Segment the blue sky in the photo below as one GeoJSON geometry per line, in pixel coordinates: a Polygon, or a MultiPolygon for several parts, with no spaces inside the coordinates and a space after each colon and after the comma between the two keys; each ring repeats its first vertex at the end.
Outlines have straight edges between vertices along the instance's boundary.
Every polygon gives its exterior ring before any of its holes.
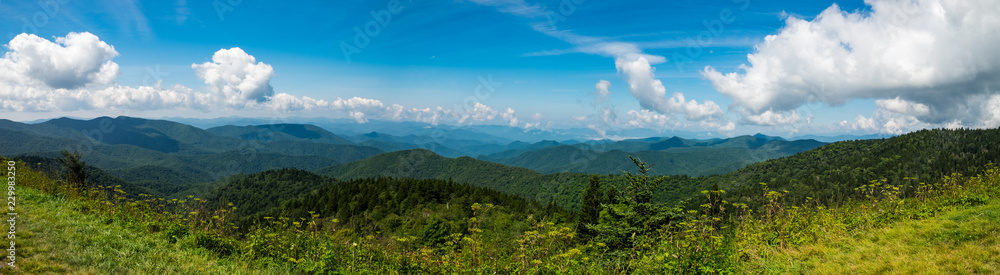
{"type": "Polygon", "coordinates": [[[686,130],[731,135],[761,132],[779,135],[902,132],[931,127],[996,127],[1000,122],[1000,111],[978,102],[1000,102],[995,89],[997,68],[979,62],[997,57],[982,45],[997,39],[994,23],[955,23],[947,17],[957,13],[968,19],[995,9],[998,4],[985,1],[957,5],[928,0],[911,5],[891,0],[853,1],[600,1],[590,0],[352,1],[118,1],[82,2],[66,0],[16,1],[0,1],[0,19],[8,66],[0,69],[26,76],[7,79],[10,96],[0,114],[19,121],[61,116],[131,115],[149,117],[291,116],[402,120],[449,124],[501,124],[537,129],[591,127],[597,136],[614,129],[637,128],[686,130]],[[48,53],[25,50],[46,43],[22,37],[24,48],[12,48],[14,38],[23,33],[36,36],[64,49],[73,48],[56,40],[72,33],[90,33],[97,39],[77,38],[80,51],[94,50],[99,58],[51,66],[55,72],[72,65],[79,73],[56,84],[41,71],[20,72],[30,61],[45,62],[48,53]],[[914,39],[929,35],[935,40],[912,45],[876,42],[879,38],[914,39]],[[927,60],[920,48],[941,50],[955,59],[927,60]],[[596,95],[602,79],[609,84],[607,98],[596,95]],[[977,29],[987,30],[982,40],[961,39],[976,34],[977,29]],[[892,55],[896,63],[864,61],[892,55]],[[879,70],[875,73],[853,69],[860,64],[879,70]],[[210,79],[213,74],[234,75],[237,79],[210,79]],[[925,34],[912,38],[893,28],[925,34]],[[966,74],[944,73],[954,68],[968,68],[966,74]],[[944,103],[937,97],[942,95],[961,95],[944,103]],[[964,61],[962,53],[986,55],[964,61]],[[238,59],[252,66],[226,66],[238,59]],[[360,38],[368,43],[354,43],[367,26],[369,33],[360,38]],[[831,82],[830,75],[856,80],[831,82]],[[770,62],[747,60],[750,53],[770,62]],[[950,12],[934,18],[937,9],[950,12]],[[111,61],[118,69],[101,67],[111,61]]]}

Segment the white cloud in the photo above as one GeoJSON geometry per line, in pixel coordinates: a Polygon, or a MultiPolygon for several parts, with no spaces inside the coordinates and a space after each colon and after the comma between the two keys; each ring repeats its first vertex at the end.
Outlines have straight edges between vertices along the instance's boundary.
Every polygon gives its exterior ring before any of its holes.
{"type": "MultiPolygon", "coordinates": [[[[53,111],[120,110],[142,111],[157,110],[216,112],[224,110],[261,111],[267,110],[280,114],[310,112],[351,118],[360,123],[366,123],[370,119],[409,120],[435,124],[447,121],[478,123],[499,123],[515,127],[522,122],[513,109],[508,107],[501,112],[479,102],[471,110],[459,111],[446,110],[440,106],[429,108],[409,108],[399,104],[388,104],[376,99],[359,97],[340,98],[330,101],[285,93],[275,93],[269,82],[274,75],[274,69],[239,48],[222,49],[214,53],[211,62],[190,65],[197,76],[207,84],[209,91],[197,91],[180,85],[164,88],[159,80],[154,86],[129,87],[115,84],[119,66],[110,60],[119,54],[113,48],[91,33],[71,33],[64,37],[56,38],[56,43],[28,34],[18,35],[8,45],[9,50],[0,61],[0,110],[39,112],[53,111]]],[[[536,113],[531,127],[541,128],[541,114],[536,113]]]]}
{"type": "Polygon", "coordinates": [[[997,128],[1000,124],[1000,95],[994,95],[984,102],[984,106],[986,106],[984,113],[985,113],[980,125],[977,125],[977,127],[988,128],[997,128]]]}
{"type": "Polygon", "coordinates": [[[731,121],[726,121],[725,123],[721,123],[713,121],[702,121],[698,123],[704,128],[709,129],[713,129],[722,132],[726,132],[735,130],[736,124],[731,121]]]}
{"type": "MultiPolygon", "coordinates": [[[[636,43],[616,41],[604,38],[579,35],[567,30],[559,30],[551,21],[553,14],[543,6],[529,4],[523,0],[469,0],[475,3],[496,8],[500,12],[511,14],[532,20],[529,24],[533,29],[543,34],[571,43],[577,48],[572,51],[599,55],[615,58],[616,69],[625,75],[625,80],[629,83],[631,94],[638,99],[643,108],[669,115],[682,114],[689,120],[699,120],[716,117],[723,114],[722,109],[712,101],[706,101],[699,103],[694,100],[687,101],[682,93],[674,93],[670,98],[666,98],[666,90],[661,81],[655,78],[653,64],[667,62],[665,57],[643,53],[636,43]]],[[[598,105],[606,96],[610,83],[601,79],[595,87],[598,91],[595,101],[598,105]]]]}
{"type": "Polygon", "coordinates": [[[379,100],[366,98],[357,97],[353,97],[349,99],[345,100],[339,97],[332,102],[331,106],[335,109],[376,109],[381,108],[385,105],[379,100]]]}
{"type": "Polygon", "coordinates": [[[516,116],[516,115],[513,109],[508,107],[506,111],[505,112],[501,114],[503,120],[507,121],[509,126],[512,127],[516,127],[518,124],[519,120],[516,116]]]}
{"type": "Polygon", "coordinates": [[[212,62],[191,65],[197,76],[205,82],[217,95],[221,96],[227,106],[239,109],[250,103],[257,103],[267,101],[269,97],[273,96],[274,91],[269,82],[274,74],[273,68],[269,65],[262,62],[257,62],[255,58],[238,48],[222,49],[213,54],[212,62]]]}
{"type": "Polygon", "coordinates": [[[606,138],[607,136],[607,131],[604,129],[596,125],[590,124],[589,123],[586,127],[589,129],[594,130],[596,133],[598,138],[606,138]]]}
{"type": "Polygon", "coordinates": [[[654,127],[662,129],[680,126],[682,124],[674,120],[669,116],[645,109],[640,110],[629,110],[626,114],[628,117],[628,121],[624,124],[629,127],[635,128],[654,127]]]}
{"type": "Polygon", "coordinates": [[[723,74],[709,66],[701,73],[712,82],[716,90],[732,98],[732,108],[744,109],[751,114],[760,114],[770,111],[791,111],[805,104],[819,102],[835,106],[857,99],[882,99],[880,108],[913,115],[926,123],[942,123],[958,119],[967,124],[980,124],[986,110],[972,99],[997,94],[1000,77],[1000,52],[994,48],[1000,43],[1000,20],[995,20],[1000,8],[994,0],[971,0],[963,1],[929,0],[900,1],[892,0],[868,0],[871,11],[846,12],[834,4],[810,21],[790,16],[778,34],[768,36],[748,57],[749,65],[740,66],[741,72],[723,74]]]}
{"type": "Polygon", "coordinates": [[[498,112],[491,107],[480,102],[476,102],[471,110],[466,110],[464,114],[458,114],[458,123],[461,124],[477,122],[483,122],[494,121],[495,119],[499,119],[512,127],[516,127],[520,121],[513,109],[508,107],[504,112],[498,112]]]}
{"type": "Polygon", "coordinates": [[[595,98],[595,104],[599,104],[607,100],[610,93],[609,89],[611,85],[610,81],[604,80],[600,80],[595,86],[596,91],[595,98]]]}
{"type": "Polygon", "coordinates": [[[768,110],[760,114],[746,113],[741,114],[745,123],[766,126],[786,125],[793,124],[800,122],[801,120],[798,115],[797,111],[793,110],[789,112],[776,112],[772,110],[768,110]]]}
{"type": "Polygon", "coordinates": [[[199,93],[178,84],[166,90],[158,86],[149,86],[131,87],[116,85],[91,92],[85,91],[81,92],[88,95],[84,97],[87,107],[100,110],[124,108],[131,110],[152,110],[186,108],[201,110],[208,110],[209,94],[199,93]]]}
{"type": "Polygon", "coordinates": [[[674,93],[671,98],[666,98],[666,89],[660,80],[655,78],[654,69],[646,58],[641,56],[634,59],[616,58],[616,66],[618,71],[622,72],[630,86],[629,90],[633,96],[639,100],[640,106],[646,109],[653,110],[662,114],[684,114],[688,120],[697,120],[722,115],[722,110],[713,102],[707,100],[700,104],[694,100],[687,101],[682,93],[674,93]]]}
{"type": "Polygon", "coordinates": [[[96,36],[88,32],[78,33],[72,32],[63,37],[57,37],[54,43],[33,34],[20,34],[13,38],[7,45],[8,51],[0,61],[0,71],[4,72],[0,80],[25,85],[32,85],[40,83],[54,89],[77,89],[91,84],[102,85],[112,83],[119,73],[119,65],[110,60],[119,54],[113,47],[102,41],[96,36]]]}
{"type": "MultiPolygon", "coordinates": [[[[873,131],[877,130],[874,118],[868,118],[860,114],[858,114],[855,119],[855,122],[851,125],[851,129],[856,130],[873,131]]],[[[844,123],[841,124],[844,125],[844,123]]]]}
{"type": "MultiPolygon", "coordinates": [[[[930,127],[930,125],[922,122],[914,116],[880,108],[875,111],[873,116],[869,117],[859,114],[855,117],[854,122],[844,121],[839,123],[840,127],[846,130],[856,131],[869,133],[902,134],[913,131],[918,129],[930,127]]],[[[957,127],[954,125],[961,125],[960,122],[954,121],[947,124],[946,127],[957,127]]]]}
{"type": "Polygon", "coordinates": [[[356,111],[350,111],[349,113],[350,117],[354,118],[355,119],[357,123],[367,123],[368,121],[366,117],[365,113],[356,111]]]}
{"type": "Polygon", "coordinates": [[[720,126],[718,129],[720,131],[731,131],[735,130],[735,123],[731,121],[730,121],[725,124],[720,126]]]}
{"type": "Polygon", "coordinates": [[[917,117],[927,116],[930,112],[930,110],[928,106],[924,104],[907,101],[897,97],[893,99],[884,99],[876,100],[876,107],[901,114],[911,115],[917,117]]]}

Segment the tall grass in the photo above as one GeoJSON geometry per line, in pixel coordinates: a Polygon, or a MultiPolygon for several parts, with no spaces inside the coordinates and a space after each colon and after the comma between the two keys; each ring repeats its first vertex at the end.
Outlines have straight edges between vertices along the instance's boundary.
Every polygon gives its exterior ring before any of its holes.
{"type": "Polygon", "coordinates": [[[648,274],[677,273],[702,274],[795,272],[846,273],[914,270],[900,261],[928,259],[943,272],[995,272],[997,255],[997,226],[1000,208],[994,200],[1000,193],[1000,170],[991,165],[983,175],[968,177],[956,174],[931,183],[920,183],[912,195],[904,196],[898,188],[876,180],[855,190],[860,198],[831,209],[810,200],[798,206],[784,203],[785,190],[769,190],[766,184],[760,184],[765,203],[758,208],[726,201],[723,190],[705,191],[705,202],[699,209],[679,212],[679,218],[646,236],[632,236],[635,245],[621,253],[611,253],[603,243],[581,241],[573,229],[576,225],[533,219],[534,227],[513,239],[502,239],[482,225],[493,205],[474,204],[466,233],[449,234],[436,243],[419,242],[419,237],[382,234],[363,235],[339,225],[339,220],[313,214],[307,218],[270,217],[245,229],[233,226],[233,206],[207,210],[205,201],[197,198],[166,200],[143,195],[132,201],[117,187],[98,186],[87,190],[77,190],[33,172],[23,173],[20,184],[42,192],[25,191],[41,209],[53,209],[52,218],[38,218],[43,227],[29,229],[26,238],[38,241],[24,244],[51,256],[27,259],[22,269],[34,272],[61,272],[77,268],[85,273],[160,271],[170,273],[249,273],[268,272],[326,274],[341,273],[364,274],[466,274],[470,273],[537,274],[648,274]],[[64,253],[55,249],[68,246],[73,248],[64,253]],[[854,260],[871,264],[847,265],[854,260]],[[919,245],[930,239],[933,245],[919,245]],[[953,252],[963,258],[946,256],[953,252]]]}

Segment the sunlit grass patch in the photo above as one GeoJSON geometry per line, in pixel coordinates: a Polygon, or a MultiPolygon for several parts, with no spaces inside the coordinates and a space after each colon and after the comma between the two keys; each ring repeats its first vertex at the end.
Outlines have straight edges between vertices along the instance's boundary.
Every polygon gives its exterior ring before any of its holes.
{"type": "Polygon", "coordinates": [[[1000,245],[996,242],[1000,236],[1000,202],[993,200],[987,204],[945,212],[933,218],[903,221],[882,228],[859,231],[850,236],[846,235],[832,236],[816,243],[793,248],[775,251],[774,258],[766,262],[759,271],[766,273],[789,273],[840,274],[850,273],[873,274],[934,274],[979,273],[995,274],[1000,272],[1000,245]]]}
{"type": "MultiPolygon", "coordinates": [[[[139,232],[122,226],[117,222],[106,224],[100,215],[87,215],[75,210],[80,202],[42,193],[28,188],[21,189],[23,226],[18,230],[18,256],[19,272],[31,274],[136,274],[241,274],[254,273],[243,263],[220,259],[203,249],[191,249],[170,243],[162,233],[139,232]]],[[[264,273],[284,273],[278,271],[264,273]]]]}

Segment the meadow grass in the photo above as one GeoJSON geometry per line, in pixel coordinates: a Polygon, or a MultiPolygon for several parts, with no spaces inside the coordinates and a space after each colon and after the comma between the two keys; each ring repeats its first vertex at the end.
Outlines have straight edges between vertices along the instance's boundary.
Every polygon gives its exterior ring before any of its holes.
{"type": "Polygon", "coordinates": [[[282,270],[252,267],[243,262],[220,259],[203,248],[191,248],[186,246],[187,241],[182,240],[171,243],[164,234],[137,231],[123,226],[116,221],[100,214],[88,214],[81,211],[82,202],[60,196],[47,194],[28,188],[19,188],[20,203],[19,214],[22,222],[17,230],[17,269],[5,268],[0,270],[4,274],[221,274],[287,274],[288,270],[282,270]]]}
{"type": "MultiPolygon", "coordinates": [[[[520,274],[660,274],[664,273],[751,274],[935,274],[1000,273],[1000,170],[992,165],[984,175],[969,177],[954,175],[921,189],[915,197],[900,198],[898,188],[875,181],[857,190],[876,195],[831,208],[816,204],[784,205],[782,198],[786,192],[762,190],[767,201],[758,212],[748,210],[745,204],[731,203],[738,211],[728,225],[710,211],[689,210],[690,217],[637,243],[650,248],[636,249],[636,259],[605,258],[601,243],[574,244],[572,228],[549,222],[540,224],[508,243],[483,240],[478,221],[471,224],[468,235],[452,234],[444,244],[408,250],[398,244],[414,241],[403,237],[394,245],[382,243],[374,236],[352,237],[316,230],[316,220],[293,221],[285,217],[269,219],[270,225],[253,226],[242,238],[214,232],[212,224],[198,221],[209,212],[194,212],[182,219],[180,215],[143,208],[143,203],[158,202],[148,198],[140,202],[124,200],[116,187],[112,199],[62,188],[58,183],[26,168],[19,168],[17,250],[17,268],[0,268],[0,274],[290,274],[302,273],[350,274],[485,274],[489,273],[520,274]],[[183,234],[178,234],[168,226],[183,226],[183,234]]],[[[720,191],[705,191],[710,205],[727,205],[720,191]]],[[[202,211],[180,202],[181,212],[202,211]]],[[[474,204],[472,209],[485,211],[493,205],[474,204]]]]}
{"type": "Polygon", "coordinates": [[[972,206],[961,206],[939,213],[934,217],[917,220],[904,220],[882,227],[863,230],[846,234],[840,233],[829,234],[815,242],[785,249],[774,247],[770,258],[745,267],[747,272],[778,274],[798,273],[803,274],[999,274],[1000,269],[1000,202],[992,198],[987,204],[972,206]]]}

